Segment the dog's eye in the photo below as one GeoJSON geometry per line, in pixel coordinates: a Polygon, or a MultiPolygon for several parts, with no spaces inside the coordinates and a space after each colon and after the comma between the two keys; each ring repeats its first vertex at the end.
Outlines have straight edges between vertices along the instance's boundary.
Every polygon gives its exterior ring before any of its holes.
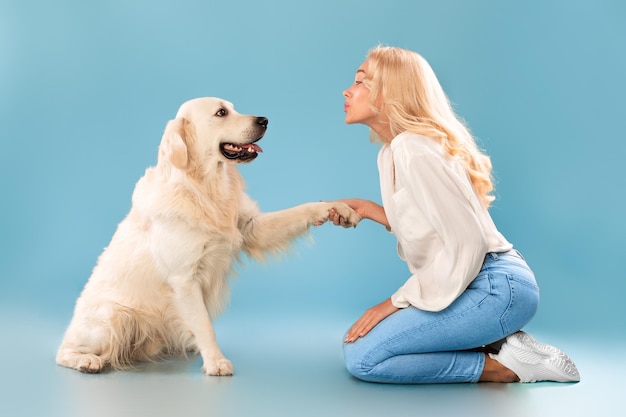
{"type": "Polygon", "coordinates": [[[215,115],[219,117],[223,117],[227,115],[227,111],[223,108],[222,108],[218,110],[215,115]]]}

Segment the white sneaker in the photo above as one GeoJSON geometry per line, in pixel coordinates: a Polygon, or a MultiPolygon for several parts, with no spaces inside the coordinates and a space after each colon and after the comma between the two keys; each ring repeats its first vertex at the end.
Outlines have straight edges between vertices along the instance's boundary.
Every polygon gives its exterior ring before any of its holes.
{"type": "Polygon", "coordinates": [[[520,378],[520,382],[552,381],[559,382],[580,382],[580,375],[573,361],[561,350],[553,346],[541,343],[523,331],[519,331],[507,337],[498,354],[488,354],[493,358],[514,372],[520,378]]]}

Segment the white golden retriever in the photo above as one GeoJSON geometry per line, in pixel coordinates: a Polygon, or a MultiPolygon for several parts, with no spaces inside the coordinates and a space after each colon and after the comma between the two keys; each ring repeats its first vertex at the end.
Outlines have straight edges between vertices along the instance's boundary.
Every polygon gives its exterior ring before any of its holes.
{"type": "Polygon", "coordinates": [[[233,264],[243,251],[255,259],[286,249],[294,239],[309,230],[309,226],[321,224],[328,220],[329,210],[335,208],[349,226],[355,226],[361,218],[346,205],[338,202],[314,202],[271,213],[261,213],[257,205],[244,191],[244,182],[236,167],[236,163],[248,162],[256,158],[261,149],[256,143],[266,133],[267,118],[239,114],[228,101],[216,98],[199,98],[183,103],[174,119],[168,122],[161,142],[156,166],[148,168],[136,185],[129,214],[119,225],[109,245],[100,256],[91,276],[76,303],[74,314],[57,354],[57,364],[89,373],[97,373],[106,368],[126,369],[136,362],[152,360],[188,352],[199,352],[203,361],[203,371],[210,375],[233,375],[233,366],[220,350],[211,321],[223,308],[229,297],[228,277],[233,264]]]}

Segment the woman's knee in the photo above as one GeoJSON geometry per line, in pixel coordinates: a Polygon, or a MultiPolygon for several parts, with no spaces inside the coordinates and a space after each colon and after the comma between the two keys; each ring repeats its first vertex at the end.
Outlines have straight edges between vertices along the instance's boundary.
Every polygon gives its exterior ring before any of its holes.
{"type": "Polygon", "coordinates": [[[345,366],[348,372],[353,376],[360,379],[367,379],[367,374],[371,371],[373,367],[365,363],[365,359],[363,354],[360,350],[356,348],[353,343],[345,343],[344,346],[344,358],[345,366]]]}

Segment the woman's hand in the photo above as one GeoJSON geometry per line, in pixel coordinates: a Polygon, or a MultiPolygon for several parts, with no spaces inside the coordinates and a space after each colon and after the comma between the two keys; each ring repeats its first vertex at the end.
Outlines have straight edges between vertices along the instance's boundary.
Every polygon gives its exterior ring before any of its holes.
{"type": "MultiPolygon", "coordinates": [[[[356,225],[349,222],[345,217],[340,215],[339,213],[335,208],[331,208],[328,212],[328,221],[331,221],[334,225],[339,226],[341,226],[345,228],[349,228],[356,227],[356,225]]],[[[322,223],[315,223],[316,227],[322,223]]]]}
{"type": "Polygon", "coordinates": [[[399,310],[399,308],[395,307],[391,302],[390,298],[367,310],[354,324],[349,330],[344,341],[346,343],[351,343],[364,336],[382,320],[399,310]]]}

